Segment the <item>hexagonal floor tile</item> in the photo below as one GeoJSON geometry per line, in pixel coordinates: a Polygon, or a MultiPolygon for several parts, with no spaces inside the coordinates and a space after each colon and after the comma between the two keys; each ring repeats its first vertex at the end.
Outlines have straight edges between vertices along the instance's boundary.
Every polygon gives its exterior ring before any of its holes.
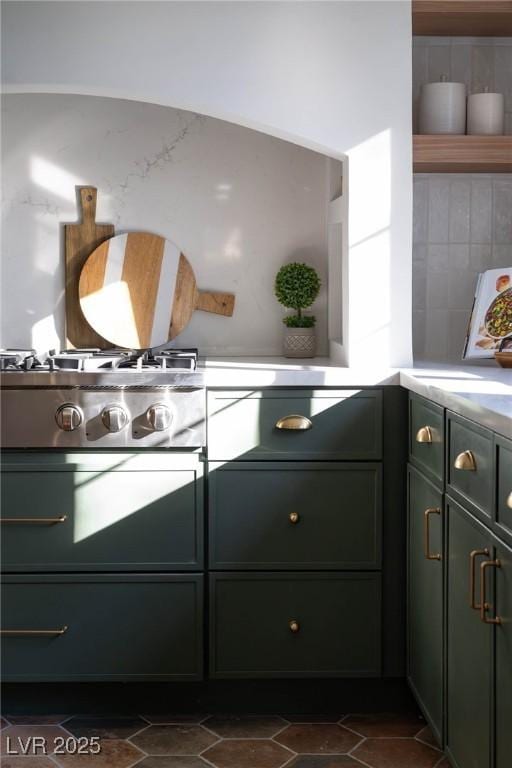
{"type": "Polygon", "coordinates": [[[152,725],[131,739],[134,744],[149,755],[183,755],[196,756],[215,743],[218,739],[213,735],[200,726],[176,725],[152,725]]]}
{"type": "Polygon", "coordinates": [[[11,750],[17,748],[19,752],[19,745],[30,743],[29,739],[36,737],[45,738],[45,747],[39,747],[35,749],[35,756],[42,755],[53,752],[55,738],[60,737],[65,739],[69,737],[68,733],[58,726],[53,726],[43,725],[39,726],[29,725],[14,725],[4,728],[1,732],[1,755],[7,754],[7,745],[10,744],[11,750]]]}
{"type": "Polygon", "coordinates": [[[208,718],[202,725],[222,738],[270,738],[286,727],[287,723],[281,717],[261,716],[215,716],[208,718]]]}
{"type": "Polygon", "coordinates": [[[70,717],[70,715],[59,714],[53,715],[10,715],[6,714],[7,718],[12,725],[58,725],[70,717]]]}
{"type": "Polygon", "coordinates": [[[398,714],[392,713],[380,713],[378,714],[362,714],[350,715],[343,721],[343,725],[366,737],[412,737],[425,727],[425,721],[419,714],[413,713],[398,714]]]}
{"type": "Polygon", "coordinates": [[[203,757],[218,768],[279,768],[289,761],[292,756],[291,752],[273,741],[261,739],[248,740],[223,740],[203,753],[203,757]]]}
{"type": "Polygon", "coordinates": [[[181,756],[149,756],[137,764],[135,768],[209,768],[208,764],[199,757],[181,756]]]}
{"type": "Polygon", "coordinates": [[[362,764],[351,757],[347,755],[330,755],[326,756],[310,755],[300,755],[285,767],[288,768],[361,768],[362,764]]]}
{"type": "Polygon", "coordinates": [[[339,725],[331,724],[298,724],[290,726],[276,737],[276,741],[286,746],[297,753],[308,754],[338,754],[350,752],[360,740],[358,736],[339,725]]]}
{"type": "Polygon", "coordinates": [[[107,739],[101,742],[101,751],[97,754],[76,754],[54,755],[55,761],[63,768],[114,768],[128,768],[144,757],[143,753],[134,746],[128,741],[112,739],[107,739]]]}
{"type": "Polygon", "coordinates": [[[148,723],[144,720],[137,716],[107,716],[103,717],[87,716],[75,716],[65,722],[65,728],[75,737],[84,737],[89,738],[96,735],[102,739],[126,739],[140,731],[144,728],[148,727],[148,723]]]}
{"type": "Polygon", "coordinates": [[[359,759],[372,768],[434,768],[440,759],[440,752],[414,739],[402,738],[369,738],[362,742],[353,752],[354,757],[359,759]]]}
{"type": "Polygon", "coordinates": [[[55,763],[47,756],[27,756],[23,757],[19,756],[13,756],[11,757],[2,757],[2,768],[55,768],[55,763]]]}
{"type": "Polygon", "coordinates": [[[431,728],[427,724],[420,732],[416,734],[416,738],[432,747],[441,748],[431,728]]]}

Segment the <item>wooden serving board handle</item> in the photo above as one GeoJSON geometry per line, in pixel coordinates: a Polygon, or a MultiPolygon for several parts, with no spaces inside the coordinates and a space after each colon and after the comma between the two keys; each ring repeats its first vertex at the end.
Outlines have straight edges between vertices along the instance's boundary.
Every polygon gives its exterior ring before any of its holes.
{"type": "Polygon", "coordinates": [[[234,294],[229,293],[202,291],[198,291],[196,295],[195,309],[230,317],[233,315],[235,299],[234,294]]]}
{"type": "Polygon", "coordinates": [[[107,348],[112,345],[92,328],[85,318],[81,309],[78,290],[80,274],[83,266],[89,255],[104,241],[114,236],[114,226],[110,224],[95,224],[97,193],[97,188],[90,186],[78,188],[78,205],[79,223],[65,225],[65,232],[66,336],[68,348],[77,348],[92,347],[107,348]]]}

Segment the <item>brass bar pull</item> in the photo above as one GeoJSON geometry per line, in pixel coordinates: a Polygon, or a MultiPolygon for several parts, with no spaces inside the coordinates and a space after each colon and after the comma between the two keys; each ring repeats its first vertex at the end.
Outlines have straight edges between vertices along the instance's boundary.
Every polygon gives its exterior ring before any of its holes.
{"type": "Polygon", "coordinates": [[[291,632],[295,634],[299,632],[300,628],[300,623],[296,620],[290,620],[289,624],[289,628],[291,632]]]}
{"type": "Polygon", "coordinates": [[[433,442],[433,437],[432,428],[429,426],[423,426],[417,431],[415,439],[417,443],[421,443],[432,444],[433,442]]]}
{"type": "Polygon", "coordinates": [[[289,522],[292,524],[296,524],[299,522],[300,518],[299,514],[296,512],[291,512],[289,515],[289,522]]]}
{"type": "Polygon", "coordinates": [[[2,518],[1,521],[2,524],[30,524],[51,525],[60,523],[64,523],[67,519],[67,515],[63,515],[58,517],[45,518],[41,517],[40,518],[36,517],[31,518],[27,517],[12,517],[2,518]]]}
{"type": "Polygon", "coordinates": [[[283,417],[278,420],[275,425],[275,428],[281,430],[308,430],[312,428],[313,424],[311,420],[305,416],[296,414],[292,414],[283,417]]]}
{"type": "Polygon", "coordinates": [[[512,493],[511,491],[507,498],[506,502],[506,506],[510,509],[512,509],[512,493]]]}
{"type": "Polygon", "coordinates": [[[468,471],[476,471],[477,467],[476,460],[474,455],[471,450],[466,450],[458,455],[455,459],[454,464],[454,468],[459,470],[468,471]]]}
{"type": "Polygon", "coordinates": [[[501,624],[501,619],[498,615],[493,618],[487,618],[486,613],[492,608],[492,604],[486,602],[486,570],[490,567],[501,568],[501,561],[497,559],[483,562],[480,567],[480,583],[481,595],[480,618],[483,623],[490,624],[501,624]]]}
{"type": "Polygon", "coordinates": [[[0,636],[11,636],[42,637],[61,636],[67,631],[68,627],[66,625],[59,629],[38,630],[30,629],[4,629],[0,630],[0,636]]]}
{"type": "Polygon", "coordinates": [[[470,586],[469,591],[469,604],[472,609],[477,610],[481,610],[481,605],[475,602],[475,560],[477,556],[487,556],[490,554],[488,548],[484,548],[471,551],[470,556],[470,575],[469,582],[470,586]]]}
{"type": "Polygon", "coordinates": [[[430,516],[433,514],[441,515],[441,508],[427,508],[424,512],[424,554],[426,559],[431,560],[440,561],[442,558],[441,554],[431,554],[429,549],[430,531],[430,524],[429,526],[430,516]]]}

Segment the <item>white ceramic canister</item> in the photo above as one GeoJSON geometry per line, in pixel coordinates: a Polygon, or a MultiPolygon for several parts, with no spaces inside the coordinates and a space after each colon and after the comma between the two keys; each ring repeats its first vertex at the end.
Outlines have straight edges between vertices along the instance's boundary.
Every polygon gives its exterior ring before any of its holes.
{"type": "Polygon", "coordinates": [[[446,76],[442,76],[441,81],[424,84],[421,89],[419,113],[419,130],[421,134],[464,134],[466,122],[466,87],[464,83],[446,82],[446,76]]]}
{"type": "Polygon", "coordinates": [[[468,97],[467,116],[467,133],[473,135],[502,135],[504,131],[504,98],[503,94],[497,93],[490,93],[486,87],[485,92],[473,94],[468,97]]]}

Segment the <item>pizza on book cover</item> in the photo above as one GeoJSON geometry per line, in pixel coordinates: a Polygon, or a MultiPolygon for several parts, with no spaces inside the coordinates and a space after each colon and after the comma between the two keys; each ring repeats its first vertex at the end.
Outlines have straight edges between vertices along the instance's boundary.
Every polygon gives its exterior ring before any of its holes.
{"type": "Polygon", "coordinates": [[[509,343],[512,338],[512,267],[487,270],[478,276],[476,291],[463,354],[463,358],[492,358],[497,350],[511,348],[509,343]]]}

